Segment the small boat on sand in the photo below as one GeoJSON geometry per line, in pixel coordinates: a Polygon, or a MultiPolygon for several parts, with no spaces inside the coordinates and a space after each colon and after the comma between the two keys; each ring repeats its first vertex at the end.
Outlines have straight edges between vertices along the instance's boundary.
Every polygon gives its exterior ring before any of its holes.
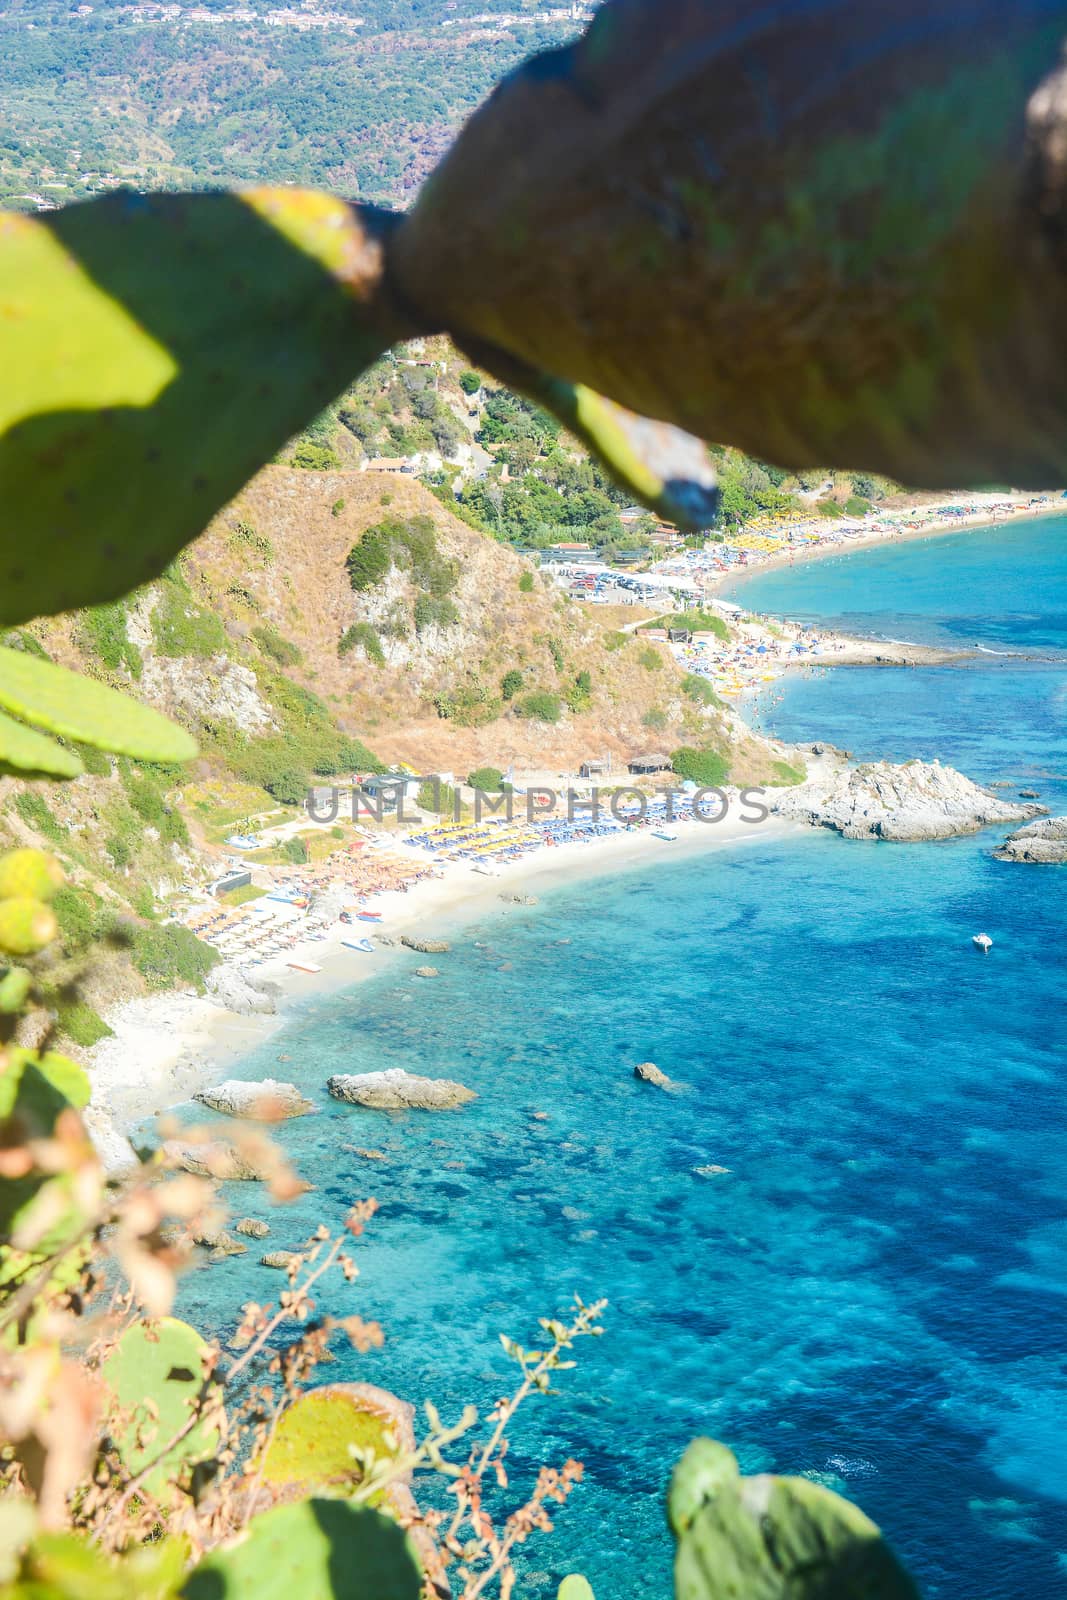
{"type": "Polygon", "coordinates": [[[653,831],[652,836],[661,840],[669,842],[675,842],[678,837],[677,833],[668,829],[658,829],[653,831]]]}
{"type": "Polygon", "coordinates": [[[363,953],[373,953],[374,949],[373,943],[367,938],[361,939],[342,939],[341,943],[346,948],[363,953]]]}
{"type": "Polygon", "coordinates": [[[972,943],[985,954],[992,948],[993,942],[991,938],[985,933],[980,933],[972,936],[972,943]]]}
{"type": "Polygon", "coordinates": [[[359,920],[371,922],[380,922],[383,914],[379,911],[373,911],[361,909],[356,914],[359,920]]]}
{"type": "Polygon", "coordinates": [[[314,974],[318,973],[322,970],[320,966],[314,963],[298,961],[290,961],[286,964],[289,968],[305,973],[314,974]]]}

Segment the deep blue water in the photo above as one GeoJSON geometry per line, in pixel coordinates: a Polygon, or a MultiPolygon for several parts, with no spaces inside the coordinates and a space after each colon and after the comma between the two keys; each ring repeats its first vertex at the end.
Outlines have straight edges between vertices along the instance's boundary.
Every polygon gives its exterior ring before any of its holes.
{"type": "MultiPolygon", "coordinates": [[[[414,955],[357,990],[315,1001],[243,1065],[241,1076],[269,1072],[299,1081],[323,1108],[281,1134],[316,1191],[274,1217],[273,1246],[294,1245],[321,1221],[337,1227],[352,1199],[373,1191],[383,1207],[363,1245],[359,1284],[336,1288],[334,1306],[379,1317],[388,1332],[383,1351],[329,1368],[329,1377],[361,1376],[453,1413],[469,1400],[487,1410],[506,1380],[499,1331],[533,1342],[537,1315],[564,1310],[572,1293],[610,1298],[605,1338],[586,1347],[555,1398],[535,1401],[515,1425],[511,1475],[524,1484],[542,1461],[582,1458],[588,1475],[549,1535],[529,1545],[522,1594],[543,1600],[565,1570],[585,1570],[600,1600],[669,1596],[670,1551],[661,1497],[672,1462],[697,1432],[726,1439],[747,1468],[832,1475],[885,1528],[930,1594],[961,1600],[1038,1600],[1062,1592],[1067,1561],[1067,1387],[1062,1362],[1067,1306],[1067,1222],[1063,871],[997,864],[989,855],[998,833],[923,847],[861,844],[818,835],[777,843],[754,831],[743,848],[688,857],[551,892],[535,910],[506,908],[458,931],[436,983],[413,979],[414,955]],[[331,1104],[323,1087],[329,1073],[393,1065],[467,1081],[481,1098],[458,1113],[394,1117],[331,1104]],[[634,1062],[654,1059],[687,1090],[669,1096],[633,1081],[634,1062]],[[351,1147],[383,1147],[390,1162],[371,1168],[351,1147]],[[978,928],[996,940],[985,959],[969,943],[978,928]],[[713,1162],[731,1170],[712,1179],[692,1171],[713,1162]]],[[[939,753],[985,778],[1065,771],[1062,672],[1029,667],[943,673],[841,670],[798,683],[763,713],[783,732],[848,744],[862,754],[939,753]]],[[[857,603],[860,568],[875,563],[885,616],[899,617],[935,590],[930,571],[947,539],[798,568],[808,604],[835,618],[857,603]]],[[[183,1313],[219,1330],[225,1306],[277,1292],[278,1280],[248,1256],[194,1274],[183,1291],[183,1313]]],[[[982,536],[986,564],[967,554],[969,581],[941,584],[941,616],[982,614],[971,599],[1045,532],[1033,525],[982,536]]],[[[1052,556],[1027,604],[1012,590],[1029,638],[1055,642],[1067,537],[1056,590],[1052,556]]],[[[259,1191],[243,1185],[232,1199],[241,1212],[264,1209],[259,1191]]]]}

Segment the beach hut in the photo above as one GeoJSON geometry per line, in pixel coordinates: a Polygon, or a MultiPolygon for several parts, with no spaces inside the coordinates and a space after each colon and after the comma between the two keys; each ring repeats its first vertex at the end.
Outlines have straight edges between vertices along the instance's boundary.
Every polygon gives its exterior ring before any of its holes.
{"type": "Polygon", "coordinates": [[[216,880],[210,887],[210,892],[217,897],[237,889],[250,886],[252,882],[251,872],[247,870],[235,870],[216,880]]]}
{"type": "Polygon", "coordinates": [[[628,772],[634,776],[646,776],[669,770],[671,765],[670,759],[667,755],[659,753],[648,753],[633,756],[628,762],[628,772]]]}
{"type": "Polygon", "coordinates": [[[590,779],[606,775],[610,770],[608,761],[603,760],[584,761],[579,768],[579,776],[584,779],[590,779]]]}

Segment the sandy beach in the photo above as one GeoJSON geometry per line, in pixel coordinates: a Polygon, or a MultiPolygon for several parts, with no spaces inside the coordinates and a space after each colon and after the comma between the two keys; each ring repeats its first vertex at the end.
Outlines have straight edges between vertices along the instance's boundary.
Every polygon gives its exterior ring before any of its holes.
{"type": "MultiPolygon", "coordinates": [[[[1006,524],[1054,515],[1061,509],[1067,510],[1067,502],[1051,498],[1019,506],[1007,513],[996,514],[986,505],[969,515],[931,520],[913,528],[906,525],[909,520],[922,517],[946,502],[943,496],[940,501],[891,513],[892,520],[874,523],[868,531],[861,527],[855,532],[836,536],[833,523],[825,530],[825,539],[796,546],[792,545],[778,553],[750,555],[746,564],[708,577],[706,588],[713,592],[750,574],[853,553],[866,549],[939,537],[971,529],[1006,524]]],[[[988,497],[994,505],[1004,504],[998,497],[988,497]]]]}
{"type": "MultiPolygon", "coordinates": [[[[114,1033],[91,1051],[90,1068],[93,1090],[89,1123],[107,1159],[118,1167],[125,1147],[120,1136],[152,1116],[187,1101],[199,1088],[226,1078],[244,1055],[287,1023],[294,1010],[313,995],[358,985],[402,960],[413,968],[425,959],[397,943],[377,944],[372,955],[349,950],[340,941],[353,935],[352,925],[336,924],[323,940],[301,943],[259,966],[255,977],[278,985],[277,1012],[244,1016],[191,991],[170,991],[117,1005],[105,1016],[114,1033]],[[315,973],[292,970],[294,960],[319,966],[315,973]]],[[[382,913],[380,925],[360,925],[357,932],[397,940],[404,933],[430,939],[448,937],[472,921],[525,914],[531,909],[514,897],[534,896],[589,878],[643,868],[666,856],[670,861],[711,850],[749,846],[801,830],[800,825],[772,816],[757,823],[743,821],[735,804],[722,822],[677,821],[671,825],[678,838],[665,842],[647,828],[544,849],[499,865],[496,876],[485,877],[465,863],[446,863],[442,876],[423,880],[404,893],[390,890],[374,898],[373,909],[382,913]]]]}
{"type": "MultiPolygon", "coordinates": [[[[493,876],[483,876],[468,862],[438,862],[439,875],[372,897],[381,923],[331,924],[320,935],[256,962],[255,980],[270,980],[278,989],[276,1013],[244,1015],[193,992],[171,991],[123,1003],[105,1014],[113,1033],[89,1054],[93,1091],[90,1122],[110,1161],[122,1161],[121,1131],[190,1098],[197,1089],[225,1077],[252,1048],[284,1026],[292,1012],[313,995],[358,985],[399,961],[418,962],[398,941],[403,933],[438,939],[476,919],[519,914],[526,909],[517,897],[537,895],[584,878],[617,873],[710,849],[741,848],[800,828],[775,816],[757,824],[742,821],[736,807],[722,823],[671,822],[677,838],[665,842],[647,828],[545,848],[495,865],[493,876]],[[340,942],[355,933],[377,939],[372,954],[350,950],[340,942]],[[293,962],[313,965],[318,971],[294,971],[293,962]]],[[[905,643],[852,639],[754,619],[742,625],[741,652],[709,638],[700,657],[689,647],[671,647],[681,667],[704,672],[734,704],[736,716],[752,693],[793,668],[810,666],[927,664],[964,658],[969,652],[940,651],[905,643]],[[815,639],[814,653],[794,653],[800,638],[815,639]]],[[[990,526],[990,512],[983,508],[970,517],[910,528],[880,528],[863,537],[850,536],[798,547],[707,578],[709,591],[766,568],[840,555],[890,542],[936,537],[970,526],[990,526]]],[[[430,857],[397,840],[390,853],[424,867],[430,857]]],[[[1010,518],[1049,515],[1057,508],[1051,501],[1016,511],[1010,518]]],[[[233,955],[228,963],[243,970],[242,957],[233,955]]],[[[899,515],[922,516],[923,507],[899,515]]]]}

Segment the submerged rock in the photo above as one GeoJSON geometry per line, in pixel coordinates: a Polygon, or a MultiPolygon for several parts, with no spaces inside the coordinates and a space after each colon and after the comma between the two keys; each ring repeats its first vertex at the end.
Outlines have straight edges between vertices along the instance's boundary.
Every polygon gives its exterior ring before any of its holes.
{"type": "Polygon", "coordinates": [[[415,971],[415,975],[421,978],[434,978],[439,976],[439,971],[435,967],[429,966],[419,966],[415,971]]]}
{"type": "Polygon", "coordinates": [[[247,1253],[247,1246],[226,1232],[222,1232],[217,1237],[210,1250],[209,1261],[214,1264],[226,1259],[231,1256],[247,1253]]]}
{"type": "Polygon", "coordinates": [[[263,1220],[247,1217],[239,1220],[235,1225],[235,1232],[256,1239],[261,1239],[270,1234],[270,1225],[263,1220]]]}
{"type": "Polygon", "coordinates": [[[211,1141],[193,1144],[175,1140],[164,1141],[162,1151],[168,1162],[188,1172],[225,1181],[260,1181],[269,1175],[266,1170],[239,1153],[234,1146],[224,1141],[211,1141]]]}
{"type": "Polygon", "coordinates": [[[400,937],[400,943],[410,949],[422,953],[447,953],[451,947],[447,940],[418,939],[403,933],[400,937]]]}
{"type": "Polygon", "coordinates": [[[780,793],[769,802],[774,813],[835,830],[847,838],[904,841],[936,840],[975,832],[989,824],[1033,818],[1044,810],[1041,806],[1008,801],[977,785],[956,770],[934,762],[913,761],[898,766],[883,761],[847,768],[780,793]]]}
{"type": "Polygon", "coordinates": [[[327,1088],[331,1096],[347,1103],[378,1109],[424,1109],[441,1110],[455,1108],[477,1097],[474,1091],[455,1081],[434,1079],[412,1075],[399,1067],[382,1071],[355,1075],[334,1075],[327,1080],[327,1088]]]}
{"type": "Polygon", "coordinates": [[[257,1081],[228,1080],[216,1086],[198,1091],[193,1098],[219,1112],[232,1117],[269,1121],[278,1121],[310,1113],[315,1109],[312,1103],[300,1094],[295,1085],[268,1078],[257,1081]]]}
{"type": "Polygon", "coordinates": [[[652,1062],[638,1063],[633,1069],[634,1075],[639,1080],[664,1088],[671,1087],[672,1080],[652,1062]]]}
{"type": "Polygon", "coordinates": [[[1011,834],[994,853],[996,859],[1035,864],[1067,864],[1067,816],[1041,818],[1011,834]]]}
{"type": "Polygon", "coordinates": [[[500,894],[499,899],[504,902],[520,905],[531,906],[536,906],[538,903],[538,897],[531,895],[522,893],[510,892],[500,894]]]}

